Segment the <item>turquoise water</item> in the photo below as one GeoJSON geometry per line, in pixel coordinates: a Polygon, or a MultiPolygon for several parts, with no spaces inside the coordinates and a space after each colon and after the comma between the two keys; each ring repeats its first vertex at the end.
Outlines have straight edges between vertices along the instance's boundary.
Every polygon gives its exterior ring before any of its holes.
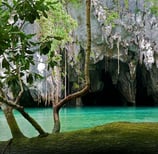
{"type": "MultiPolygon", "coordinates": [[[[79,107],[75,108],[62,108],[60,112],[61,124],[61,130],[62,132],[87,128],[112,122],[120,121],[141,122],[158,122],[158,108],[147,108],[127,107],[79,107]]],[[[50,108],[37,108],[33,109],[26,109],[27,112],[34,118],[38,121],[45,131],[51,133],[53,125],[52,109],[50,108]]],[[[16,111],[15,112],[15,116],[21,129],[26,136],[28,137],[32,137],[38,135],[38,134],[30,124],[16,111]]],[[[1,110],[0,111],[0,141],[2,141],[7,140],[11,138],[11,134],[3,114],[1,110]]]]}

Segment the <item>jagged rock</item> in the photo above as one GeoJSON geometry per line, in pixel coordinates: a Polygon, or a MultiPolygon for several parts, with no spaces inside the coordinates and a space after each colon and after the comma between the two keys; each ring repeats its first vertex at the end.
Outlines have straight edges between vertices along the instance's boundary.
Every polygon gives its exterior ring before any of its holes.
{"type": "MultiPolygon", "coordinates": [[[[120,20],[116,20],[116,26],[113,30],[111,24],[105,24],[107,17],[106,7],[114,10],[116,6],[112,0],[92,0],[92,12],[91,16],[92,38],[92,48],[90,61],[91,61],[90,71],[91,85],[91,91],[81,99],[77,100],[77,104],[82,104],[89,105],[93,104],[100,105],[156,105],[158,101],[158,70],[158,38],[157,40],[158,32],[158,22],[157,18],[149,13],[149,8],[144,8],[144,0],[129,0],[129,9],[125,9],[124,0],[120,0],[120,20]],[[136,7],[139,10],[137,14],[135,11],[136,7]]],[[[86,43],[85,5],[85,1],[83,1],[79,7],[68,6],[67,10],[78,23],[78,27],[73,34],[73,43],[66,46],[68,57],[68,69],[67,82],[68,84],[67,93],[73,92],[78,85],[76,84],[82,85],[82,72],[84,68],[84,54],[86,43]]],[[[48,100],[53,101],[54,97],[54,92],[56,91],[55,78],[50,78],[50,75],[46,80],[36,83],[36,86],[32,92],[33,99],[38,101],[36,93],[40,94],[41,98],[44,102],[48,100]]],[[[43,75],[48,76],[49,72],[45,71],[45,66],[37,63],[32,69],[38,71],[43,75]]],[[[41,55],[35,55],[37,61],[41,61],[43,65],[44,57],[37,57],[41,55]]],[[[61,78],[59,82],[62,82],[61,78]]]]}
{"type": "MultiPolygon", "coordinates": [[[[112,89],[118,93],[117,97],[118,101],[123,101],[117,104],[136,105],[155,105],[158,100],[157,93],[158,89],[157,84],[157,44],[158,46],[157,39],[158,33],[156,32],[158,28],[157,24],[158,22],[156,18],[149,13],[149,8],[144,9],[143,5],[144,1],[129,1],[129,10],[124,11],[124,1],[120,0],[121,10],[121,20],[116,21],[117,26],[112,31],[112,26],[104,24],[107,18],[106,14],[105,7],[113,8],[115,6],[113,2],[105,0],[100,1],[96,0],[92,0],[93,7],[91,16],[92,28],[92,40],[91,63],[90,71],[91,79],[91,89],[90,93],[83,97],[83,103],[90,99],[89,101],[94,101],[94,104],[98,104],[101,99],[96,97],[102,97],[105,101],[105,105],[108,98],[104,91],[107,83],[105,82],[106,78],[102,79],[107,72],[111,81],[112,89]],[[140,10],[136,15],[135,11],[136,8],[140,10]],[[143,91],[145,86],[145,93],[140,93],[143,91]],[[102,92],[102,96],[98,95],[102,92]],[[103,72],[105,73],[103,76],[103,72]]],[[[74,38],[78,37],[77,38],[80,45],[84,50],[86,39],[86,35],[84,9],[84,3],[82,3],[80,7],[76,8],[69,8],[69,12],[78,22],[78,27],[74,34],[74,38]]],[[[80,66],[79,62],[75,62],[79,64],[80,66]]]]}

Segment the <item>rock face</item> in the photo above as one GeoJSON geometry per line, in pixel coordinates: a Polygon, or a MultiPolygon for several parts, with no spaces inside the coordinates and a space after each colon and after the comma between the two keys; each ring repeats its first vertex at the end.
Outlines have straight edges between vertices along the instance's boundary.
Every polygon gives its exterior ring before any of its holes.
{"type": "MultiPolygon", "coordinates": [[[[129,8],[124,11],[125,3],[123,0],[120,0],[119,6],[120,8],[120,19],[115,20],[116,27],[112,29],[112,25],[106,23],[108,13],[105,8],[112,9],[116,8],[116,4],[114,2],[107,0],[92,0],[92,12],[91,16],[92,28],[92,40],[91,63],[90,71],[91,83],[91,91],[87,95],[82,98],[83,104],[88,105],[92,104],[99,105],[157,105],[158,99],[158,84],[157,71],[158,67],[157,60],[158,62],[157,56],[158,42],[157,38],[158,34],[156,31],[158,30],[158,22],[155,16],[150,14],[150,8],[144,8],[144,1],[129,1],[129,8]],[[136,13],[136,9],[140,10],[136,13]]],[[[74,33],[74,38],[77,38],[78,42],[84,51],[85,47],[86,37],[84,4],[83,3],[77,8],[70,7],[69,12],[78,22],[78,27],[74,33]]],[[[75,52],[79,53],[79,48],[75,47],[75,52]]],[[[79,62],[74,62],[76,63],[80,66],[79,62]]]]}
{"type": "MultiPolygon", "coordinates": [[[[144,8],[144,0],[129,0],[128,8],[124,0],[120,0],[117,4],[111,0],[92,0],[91,20],[92,38],[91,62],[90,69],[91,89],[88,94],[76,100],[76,105],[108,105],[112,106],[133,105],[143,105],[152,106],[157,105],[158,99],[158,25],[158,21],[156,17],[150,13],[150,8],[144,8]],[[119,17],[114,21],[115,27],[112,24],[108,23],[109,10],[114,12],[119,12],[119,17]]],[[[70,4],[67,9],[71,15],[78,23],[78,27],[73,33],[73,43],[66,46],[67,54],[67,76],[66,81],[67,85],[66,89],[68,94],[76,90],[78,86],[83,84],[84,54],[86,45],[85,2],[84,0],[77,8],[70,4]]],[[[31,87],[31,94],[35,101],[43,99],[43,103],[49,99],[52,101],[54,100],[54,93],[56,90],[56,86],[53,79],[46,70],[46,65],[43,65],[43,61],[45,61],[45,57],[37,57],[40,55],[35,55],[41,63],[41,65],[37,63],[33,70],[36,70],[48,76],[45,80],[36,84],[36,87],[31,87]]],[[[151,6],[149,2],[147,6],[151,6]]],[[[60,83],[64,81],[60,79],[60,83]]],[[[62,91],[60,95],[62,98],[62,91]]]]}
{"type": "Polygon", "coordinates": [[[156,65],[153,65],[152,68],[153,69],[147,70],[145,66],[143,65],[138,64],[137,67],[137,88],[136,99],[137,105],[142,105],[151,106],[158,105],[157,103],[158,97],[158,79],[157,77],[158,73],[156,65]]]}

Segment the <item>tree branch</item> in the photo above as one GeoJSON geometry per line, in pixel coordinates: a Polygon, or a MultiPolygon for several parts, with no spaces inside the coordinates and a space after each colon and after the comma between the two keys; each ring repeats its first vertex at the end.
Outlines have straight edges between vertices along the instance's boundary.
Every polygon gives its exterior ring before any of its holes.
{"type": "Polygon", "coordinates": [[[56,107],[58,111],[65,103],[66,103],[71,100],[76,98],[82,96],[87,93],[90,87],[90,83],[89,70],[90,57],[91,49],[91,23],[90,16],[91,0],[86,0],[86,19],[87,35],[87,41],[86,50],[85,65],[85,69],[84,67],[85,73],[85,78],[86,84],[85,82],[85,87],[81,90],[72,94],[70,94],[66,97],[60,101],[56,104],[54,102],[53,107],[56,107]]]}
{"type": "Polygon", "coordinates": [[[16,105],[19,101],[22,95],[24,90],[23,87],[22,81],[20,75],[19,67],[17,67],[17,71],[18,77],[20,88],[20,92],[19,92],[17,97],[16,98],[15,103],[16,105]]]}

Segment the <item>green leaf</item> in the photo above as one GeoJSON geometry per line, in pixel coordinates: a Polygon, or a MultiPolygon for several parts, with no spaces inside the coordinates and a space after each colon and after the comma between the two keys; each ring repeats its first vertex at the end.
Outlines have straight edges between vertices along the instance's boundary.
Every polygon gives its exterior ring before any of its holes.
{"type": "Polygon", "coordinates": [[[32,84],[33,82],[33,76],[31,72],[27,77],[27,83],[32,84]]]}
{"type": "Polygon", "coordinates": [[[34,74],[35,80],[40,80],[45,78],[39,74],[35,73],[34,74]]]}
{"type": "Polygon", "coordinates": [[[1,0],[2,5],[6,6],[6,7],[10,9],[8,10],[12,10],[12,7],[7,3],[9,2],[3,2],[5,1],[2,2],[1,0]]]}
{"type": "Polygon", "coordinates": [[[48,67],[50,68],[54,68],[55,65],[56,67],[57,63],[55,61],[51,60],[50,62],[49,60],[48,67]]]}
{"type": "Polygon", "coordinates": [[[49,42],[45,42],[41,44],[40,48],[40,52],[45,55],[48,54],[51,48],[51,45],[52,41],[47,41],[49,42]]]}
{"type": "Polygon", "coordinates": [[[14,86],[16,82],[17,84],[18,79],[18,75],[12,74],[12,73],[6,78],[6,82],[10,88],[13,84],[14,86]]]}
{"type": "Polygon", "coordinates": [[[26,53],[29,54],[34,54],[34,51],[29,50],[25,50],[26,53]]]}
{"type": "Polygon", "coordinates": [[[2,61],[2,68],[4,68],[9,69],[9,65],[8,61],[4,58],[2,61]]]}
{"type": "Polygon", "coordinates": [[[25,74],[22,72],[20,72],[20,77],[23,77],[25,74]]]}
{"type": "Polygon", "coordinates": [[[43,16],[46,18],[48,18],[48,16],[46,12],[44,10],[43,12],[43,16]]]}
{"type": "Polygon", "coordinates": [[[54,36],[53,38],[59,41],[63,40],[65,38],[58,36],[54,36]]]}
{"type": "Polygon", "coordinates": [[[151,13],[157,15],[158,17],[158,6],[155,5],[151,7],[151,13]]]}

